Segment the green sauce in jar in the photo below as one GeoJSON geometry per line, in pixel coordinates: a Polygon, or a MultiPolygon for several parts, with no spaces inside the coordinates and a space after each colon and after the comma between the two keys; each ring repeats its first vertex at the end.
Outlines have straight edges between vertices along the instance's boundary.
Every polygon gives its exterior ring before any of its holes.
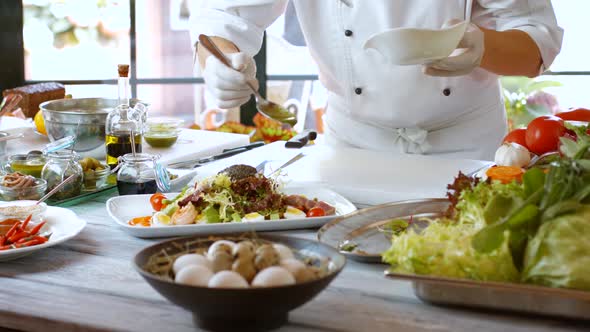
{"type": "Polygon", "coordinates": [[[30,175],[37,178],[41,178],[41,173],[46,161],[43,156],[33,157],[28,157],[25,155],[16,155],[11,157],[9,162],[10,164],[10,168],[15,172],[19,172],[23,174],[30,175]]]}
{"type": "Polygon", "coordinates": [[[160,134],[156,133],[146,133],[144,136],[145,141],[151,146],[157,148],[167,148],[172,146],[177,142],[178,136],[173,133],[168,132],[160,134]]]}

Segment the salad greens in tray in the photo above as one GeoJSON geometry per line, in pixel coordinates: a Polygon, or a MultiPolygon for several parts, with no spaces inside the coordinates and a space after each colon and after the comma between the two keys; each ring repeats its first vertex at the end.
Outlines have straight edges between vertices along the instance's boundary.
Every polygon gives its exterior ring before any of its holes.
{"type": "Polygon", "coordinates": [[[529,167],[524,172],[520,180],[510,182],[468,177],[460,173],[453,183],[448,186],[449,208],[443,217],[430,220],[426,228],[416,232],[412,227],[393,233],[391,248],[383,254],[383,260],[391,265],[391,272],[457,278],[466,278],[481,281],[517,282],[590,291],[590,139],[584,127],[575,129],[577,135],[573,138],[560,137],[560,149],[561,157],[547,164],[529,167]]]}

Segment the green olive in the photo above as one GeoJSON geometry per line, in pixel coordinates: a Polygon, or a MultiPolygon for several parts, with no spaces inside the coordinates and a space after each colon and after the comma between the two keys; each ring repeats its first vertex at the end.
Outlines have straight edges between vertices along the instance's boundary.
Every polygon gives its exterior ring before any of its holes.
{"type": "Polygon", "coordinates": [[[83,170],[83,171],[87,171],[88,169],[88,164],[86,160],[86,158],[85,158],[81,160],[80,159],[79,163],[83,170]]]}

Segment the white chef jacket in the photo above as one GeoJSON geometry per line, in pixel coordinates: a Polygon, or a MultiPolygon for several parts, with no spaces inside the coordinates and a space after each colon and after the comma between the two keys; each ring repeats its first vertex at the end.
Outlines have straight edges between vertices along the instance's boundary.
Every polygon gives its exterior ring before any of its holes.
{"type": "MultiPolygon", "coordinates": [[[[326,140],[333,145],[348,146],[399,153],[419,153],[476,159],[493,159],[493,154],[506,132],[506,123],[504,105],[497,75],[480,68],[465,76],[447,78],[431,77],[423,74],[421,66],[393,66],[376,51],[363,49],[364,42],[374,34],[398,27],[412,27],[438,29],[450,18],[465,19],[466,0],[292,0],[296,9],[302,30],[311,54],[319,68],[321,81],[329,91],[328,107],[325,118],[326,140]]],[[[243,52],[253,56],[260,50],[264,31],[286,8],[288,0],[198,0],[192,10],[191,21],[191,38],[194,46],[199,34],[222,37],[231,41],[243,52]]],[[[540,72],[549,67],[561,48],[563,30],[558,27],[550,0],[473,0],[472,21],[482,27],[498,30],[518,29],[527,32],[539,47],[543,62],[540,72]]]]}

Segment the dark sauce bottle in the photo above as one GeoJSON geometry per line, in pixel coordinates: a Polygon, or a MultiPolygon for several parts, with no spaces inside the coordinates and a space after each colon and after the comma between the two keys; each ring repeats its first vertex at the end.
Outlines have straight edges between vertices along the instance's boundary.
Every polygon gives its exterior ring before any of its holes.
{"type": "Polygon", "coordinates": [[[158,188],[156,180],[149,180],[145,182],[130,182],[117,180],[117,186],[119,195],[124,195],[147,194],[153,194],[157,192],[158,188]]]}

